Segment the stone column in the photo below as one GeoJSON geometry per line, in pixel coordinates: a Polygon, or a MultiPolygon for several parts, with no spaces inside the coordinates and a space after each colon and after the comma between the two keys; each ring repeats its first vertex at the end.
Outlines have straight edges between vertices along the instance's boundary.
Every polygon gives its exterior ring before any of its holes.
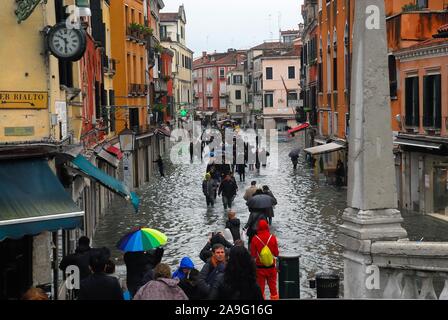
{"type": "Polygon", "coordinates": [[[371,251],[371,243],[378,240],[396,240],[408,237],[407,233],[401,226],[402,218],[398,208],[393,151],[393,139],[391,127],[389,82],[387,52],[387,42],[384,0],[356,0],[355,5],[355,16],[353,52],[351,103],[350,108],[351,113],[350,124],[348,172],[348,191],[347,208],[344,213],[338,243],[344,247],[344,298],[378,298],[379,290],[369,290],[365,284],[369,274],[366,268],[372,264],[371,251]]]}

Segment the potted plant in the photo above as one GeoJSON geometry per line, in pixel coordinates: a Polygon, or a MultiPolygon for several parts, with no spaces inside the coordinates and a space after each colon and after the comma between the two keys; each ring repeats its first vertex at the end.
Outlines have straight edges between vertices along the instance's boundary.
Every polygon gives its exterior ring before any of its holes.
{"type": "Polygon", "coordinates": [[[161,53],[162,53],[164,48],[163,47],[162,45],[158,44],[156,44],[154,48],[156,52],[161,53]]]}

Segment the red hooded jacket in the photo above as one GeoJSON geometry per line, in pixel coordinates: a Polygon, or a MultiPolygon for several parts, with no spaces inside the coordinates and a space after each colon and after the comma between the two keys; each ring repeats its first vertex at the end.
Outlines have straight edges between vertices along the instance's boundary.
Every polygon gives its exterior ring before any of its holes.
{"type": "Polygon", "coordinates": [[[261,219],[258,226],[257,235],[252,238],[250,246],[250,251],[252,257],[256,258],[256,266],[264,266],[259,260],[258,256],[262,249],[267,244],[272,254],[276,257],[279,255],[279,251],[278,247],[277,238],[273,234],[268,244],[267,241],[271,235],[267,221],[263,219],[261,219]],[[259,236],[260,240],[256,237],[259,236]]]}

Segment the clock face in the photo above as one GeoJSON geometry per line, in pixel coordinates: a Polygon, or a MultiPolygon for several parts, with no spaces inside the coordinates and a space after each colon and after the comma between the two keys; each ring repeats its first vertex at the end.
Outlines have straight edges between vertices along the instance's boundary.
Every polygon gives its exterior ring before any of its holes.
{"type": "Polygon", "coordinates": [[[55,26],[50,32],[48,38],[48,43],[50,51],[59,59],[75,61],[80,59],[83,54],[85,50],[85,36],[81,30],[75,29],[70,29],[66,28],[65,24],[61,24],[55,26]]]}

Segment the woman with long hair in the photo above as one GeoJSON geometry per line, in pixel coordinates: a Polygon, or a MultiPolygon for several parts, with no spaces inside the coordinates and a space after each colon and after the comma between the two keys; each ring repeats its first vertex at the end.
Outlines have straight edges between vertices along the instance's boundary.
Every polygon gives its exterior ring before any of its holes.
{"type": "Polygon", "coordinates": [[[211,298],[217,300],[263,300],[261,290],[256,281],[256,269],[255,262],[246,248],[242,246],[235,246],[230,250],[229,259],[225,270],[223,283],[218,288],[212,292],[211,298]]]}

